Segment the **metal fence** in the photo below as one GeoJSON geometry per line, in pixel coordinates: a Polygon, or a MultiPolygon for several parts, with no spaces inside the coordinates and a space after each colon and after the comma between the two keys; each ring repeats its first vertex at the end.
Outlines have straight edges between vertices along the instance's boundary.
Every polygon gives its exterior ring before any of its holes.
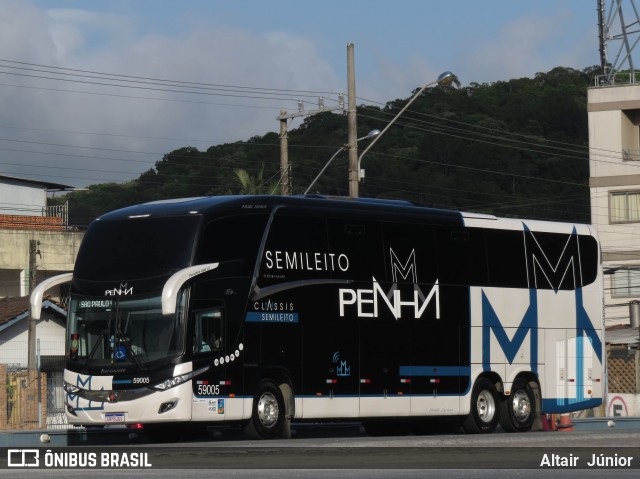
{"type": "Polygon", "coordinates": [[[42,207],[42,216],[49,217],[53,217],[62,218],[65,229],[68,225],[68,212],[69,208],[68,201],[61,205],[58,205],[42,207]]]}
{"type": "Polygon", "coordinates": [[[609,74],[597,75],[594,78],[594,87],[604,87],[628,85],[634,85],[640,82],[640,73],[635,71],[623,71],[609,74]]]}
{"type": "Polygon", "coordinates": [[[10,341],[0,342],[0,430],[41,429],[66,429],[72,427],[68,425],[65,412],[65,393],[63,389],[64,352],[64,342],[37,340],[37,369],[27,370],[27,341],[10,341]]]}

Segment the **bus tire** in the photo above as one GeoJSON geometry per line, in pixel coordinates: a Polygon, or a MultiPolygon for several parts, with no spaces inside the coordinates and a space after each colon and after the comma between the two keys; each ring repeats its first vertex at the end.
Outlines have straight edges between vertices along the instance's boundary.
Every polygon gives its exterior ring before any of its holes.
{"type": "Polygon", "coordinates": [[[253,401],[251,418],[245,430],[248,435],[262,439],[272,439],[284,436],[286,423],[286,410],[284,398],[280,387],[274,382],[270,380],[264,380],[258,384],[253,401]]]}
{"type": "Polygon", "coordinates": [[[496,429],[499,419],[500,404],[496,388],[492,381],[487,378],[479,378],[475,383],[471,397],[471,409],[469,414],[464,420],[462,426],[465,432],[470,433],[491,433],[496,429]]]}
{"type": "Polygon", "coordinates": [[[532,388],[526,380],[520,378],[515,380],[511,389],[509,396],[502,401],[500,409],[500,426],[507,432],[522,432],[530,430],[534,422],[536,415],[536,403],[534,394],[532,388]]]}

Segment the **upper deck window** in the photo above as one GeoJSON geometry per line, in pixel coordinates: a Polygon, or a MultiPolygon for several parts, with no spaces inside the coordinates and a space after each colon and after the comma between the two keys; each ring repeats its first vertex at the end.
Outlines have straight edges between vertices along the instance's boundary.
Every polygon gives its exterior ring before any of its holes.
{"type": "Polygon", "coordinates": [[[237,273],[245,275],[253,274],[256,259],[268,218],[266,214],[257,215],[251,214],[247,215],[231,216],[217,219],[206,225],[199,249],[198,262],[203,263],[219,262],[223,263],[232,261],[237,263],[235,269],[237,273]]]}
{"type": "Polygon", "coordinates": [[[194,246],[194,240],[200,219],[198,215],[156,218],[140,218],[112,221],[95,221],[88,230],[79,251],[74,274],[76,278],[98,280],[143,278],[166,274],[190,265],[194,246]]]}

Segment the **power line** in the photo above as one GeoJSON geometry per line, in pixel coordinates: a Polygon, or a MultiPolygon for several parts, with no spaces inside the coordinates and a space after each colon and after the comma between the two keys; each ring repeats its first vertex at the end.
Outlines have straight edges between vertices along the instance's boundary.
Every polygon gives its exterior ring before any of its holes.
{"type": "MultiPolygon", "coordinates": [[[[100,72],[100,76],[69,73],[60,73],[51,69],[82,72],[83,70],[64,69],[57,67],[46,67],[48,70],[7,65],[0,65],[1,68],[59,75],[64,75],[64,77],[54,76],[46,76],[20,72],[0,70],[0,74],[4,75],[35,79],[66,82],[97,86],[101,86],[139,90],[205,96],[215,96],[256,100],[284,100],[308,103],[313,103],[303,98],[312,98],[316,99],[318,94],[325,95],[339,95],[339,93],[327,92],[313,92],[309,91],[223,85],[155,79],[147,77],[136,77],[129,75],[118,75],[100,72]]],[[[105,93],[85,92],[70,90],[59,90],[68,92],[89,94],[110,95],[105,93]]],[[[172,101],[162,98],[136,97],[136,98],[172,101]]],[[[41,88],[22,85],[3,85],[27,88],[41,88]]],[[[8,60],[0,60],[6,62],[12,62],[8,60]]]]}
{"type": "MultiPolygon", "coordinates": [[[[263,91],[285,92],[291,94],[335,95],[339,95],[339,92],[324,91],[302,90],[281,89],[220,84],[163,79],[154,77],[149,77],[128,75],[116,74],[87,70],[75,69],[52,66],[4,59],[0,59],[0,62],[46,68],[54,70],[68,71],[86,74],[116,77],[127,79],[168,83],[173,83],[183,85],[191,85],[201,87],[230,88],[263,91]]],[[[9,67],[12,68],[19,68],[17,67],[9,67]]]]}

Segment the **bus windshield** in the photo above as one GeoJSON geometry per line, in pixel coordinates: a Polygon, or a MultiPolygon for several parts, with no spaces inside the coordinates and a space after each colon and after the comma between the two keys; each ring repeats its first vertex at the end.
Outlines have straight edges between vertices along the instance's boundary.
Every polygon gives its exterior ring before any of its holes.
{"type": "Polygon", "coordinates": [[[96,221],[89,227],[78,254],[74,274],[75,278],[104,281],[109,280],[120,280],[161,275],[178,270],[190,265],[197,229],[201,219],[199,215],[165,218],[143,218],[122,220],[96,221]]]}
{"type": "Polygon", "coordinates": [[[102,297],[72,297],[70,301],[67,334],[67,353],[70,361],[75,362],[84,369],[93,367],[130,366],[146,369],[150,363],[159,364],[184,352],[185,307],[185,295],[183,290],[178,299],[178,306],[175,314],[162,316],[160,296],[106,298],[102,297]]]}

